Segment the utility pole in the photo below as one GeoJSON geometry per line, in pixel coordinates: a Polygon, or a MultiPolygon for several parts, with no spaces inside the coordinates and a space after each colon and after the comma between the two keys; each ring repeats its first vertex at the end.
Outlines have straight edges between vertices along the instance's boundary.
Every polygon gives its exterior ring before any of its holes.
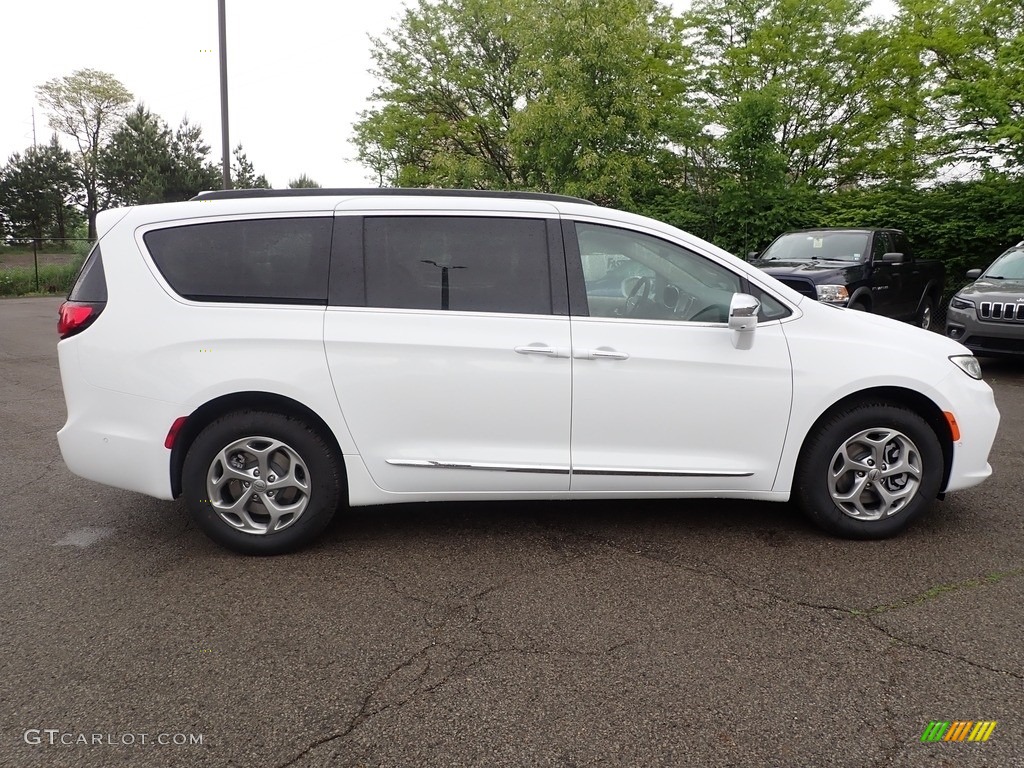
{"type": "Polygon", "coordinates": [[[33,144],[33,148],[37,148],[36,129],[36,125],[34,111],[34,105],[32,108],[32,128],[33,144]]]}
{"type": "Polygon", "coordinates": [[[230,171],[230,149],[229,130],[226,43],[226,11],[225,6],[226,0],[218,0],[219,46],[221,117],[222,139],[222,189],[232,189],[230,171]]]}

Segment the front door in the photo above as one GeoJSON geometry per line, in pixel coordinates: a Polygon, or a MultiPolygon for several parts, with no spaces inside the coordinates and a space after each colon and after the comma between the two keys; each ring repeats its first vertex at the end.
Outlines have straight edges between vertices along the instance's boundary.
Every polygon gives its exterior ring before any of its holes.
{"type": "Polygon", "coordinates": [[[577,221],[567,232],[567,258],[578,258],[580,270],[586,286],[587,308],[573,308],[572,491],[767,491],[772,488],[781,455],[791,409],[792,377],[788,348],[780,321],[761,322],[749,349],[736,349],[726,323],[730,298],[745,285],[740,276],[717,263],[651,233],[577,221]],[[617,291],[608,290],[619,274],[623,276],[617,291]]]}

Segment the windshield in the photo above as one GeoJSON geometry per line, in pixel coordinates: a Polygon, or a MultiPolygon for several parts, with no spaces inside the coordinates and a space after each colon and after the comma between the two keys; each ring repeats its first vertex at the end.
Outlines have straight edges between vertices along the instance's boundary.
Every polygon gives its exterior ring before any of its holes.
{"type": "Polygon", "coordinates": [[[1001,256],[989,267],[984,276],[987,277],[1001,279],[1024,280],[1024,250],[1010,250],[1001,256]]]}
{"type": "Polygon", "coordinates": [[[856,262],[861,260],[867,252],[869,234],[862,232],[836,232],[820,231],[793,233],[784,235],[771,244],[763,254],[761,259],[768,260],[802,261],[809,260],[835,260],[856,262]]]}

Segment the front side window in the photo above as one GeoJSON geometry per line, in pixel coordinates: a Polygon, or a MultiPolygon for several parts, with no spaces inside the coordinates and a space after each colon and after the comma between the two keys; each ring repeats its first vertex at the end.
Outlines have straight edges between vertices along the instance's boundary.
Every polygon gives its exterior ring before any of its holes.
{"type": "Polygon", "coordinates": [[[326,304],[331,239],[332,219],[327,217],[253,219],[195,224],[152,230],[142,237],[157,267],[173,290],[191,300],[268,303],[326,304]]]}
{"type": "Polygon", "coordinates": [[[366,217],[364,227],[366,302],[368,306],[384,308],[536,314],[551,314],[552,307],[546,223],[543,219],[440,216],[366,217]]]}
{"type": "Polygon", "coordinates": [[[873,235],[872,256],[872,260],[881,264],[884,254],[890,252],[891,247],[887,233],[877,232],[873,235]]]}
{"type": "Polygon", "coordinates": [[[590,316],[697,322],[727,322],[732,295],[743,290],[739,276],[711,261],[672,243],[645,234],[602,225],[577,223],[576,227],[590,316]]]}

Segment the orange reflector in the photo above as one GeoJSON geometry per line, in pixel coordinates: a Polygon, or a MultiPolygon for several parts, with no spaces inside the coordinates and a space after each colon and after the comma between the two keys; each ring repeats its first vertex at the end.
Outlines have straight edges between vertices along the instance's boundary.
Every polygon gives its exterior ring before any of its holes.
{"type": "Polygon", "coordinates": [[[958,424],[953,413],[946,411],[948,412],[943,412],[950,428],[952,438],[955,443],[960,440],[961,436],[958,424]]]}

